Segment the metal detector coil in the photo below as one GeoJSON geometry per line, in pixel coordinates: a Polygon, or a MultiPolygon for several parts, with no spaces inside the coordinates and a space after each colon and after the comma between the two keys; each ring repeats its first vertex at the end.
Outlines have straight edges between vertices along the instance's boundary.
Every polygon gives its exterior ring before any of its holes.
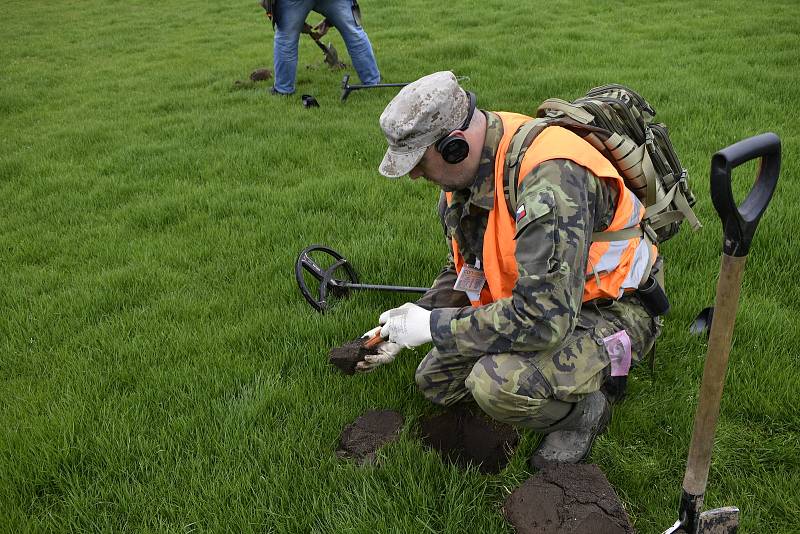
{"type": "Polygon", "coordinates": [[[328,296],[347,298],[351,290],[368,290],[391,291],[415,293],[425,293],[429,288],[418,287],[363,284],[359,283],[358,276],[352,265],[340,253],[326,246],[316,244],[305,248],[300,253],[295,263],[295,276],[302,295],[311,306],[320,313],[324,313],[329,305],[328,296]],[[319,284],[315,291],[311,288],[304,275],[307,271],[319,284]],[[346,279],[336,278],[337,273],[346,279]]]}

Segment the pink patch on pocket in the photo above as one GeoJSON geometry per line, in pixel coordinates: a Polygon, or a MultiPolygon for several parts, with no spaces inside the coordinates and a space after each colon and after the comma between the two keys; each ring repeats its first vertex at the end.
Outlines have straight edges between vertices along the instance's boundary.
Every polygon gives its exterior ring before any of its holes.
{"type": "Polygon", "coordinates": [[[612,335],[607,337],[602,340],[611,361],[611,376],[627,376],[629,372],[631,364],[631,341],[629,336],[624,329],[612,335]]]}

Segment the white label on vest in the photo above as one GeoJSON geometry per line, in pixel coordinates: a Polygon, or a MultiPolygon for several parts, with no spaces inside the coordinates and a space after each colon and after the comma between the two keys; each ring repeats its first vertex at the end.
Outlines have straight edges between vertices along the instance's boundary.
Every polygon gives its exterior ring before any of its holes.
{"type": "Polygon", "coordinates": [[[463,266],[453,287],[456,290],[465,292],[470,300],[475,301],[480,300],[480,293],[486,281],[484,273],[479,267],[480,264],[476,262],[477,267],[472,267],[468,265],[463,266]]]}

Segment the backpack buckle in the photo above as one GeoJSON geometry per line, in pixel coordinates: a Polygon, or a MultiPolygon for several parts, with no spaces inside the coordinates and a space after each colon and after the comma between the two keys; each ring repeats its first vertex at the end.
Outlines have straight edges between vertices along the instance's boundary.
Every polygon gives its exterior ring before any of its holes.
{"type": "Polygon", "coordinates": [[[688,180],[688,172],[686,169],[682,169],[679,179],[677,181],[677,185],[680,191],[690,207],[696,203],[696,199],[689,187],[688,180]]]}
{"type": "Polygon", "coordinates": [[[688,177],[688,173],[686,169],[682,169],[680,175],[676,181],[681,191],[685,194],[688,190],[688,183],[687,179],[688,177]]]}
{"type": "Polygon", "coordinates": [[[640,223],[643,233],[649,239],[651,243],[658,243],[657,235],[654,229],[650,225],[648,220],[642,220],[642,222],[640,223]]]}

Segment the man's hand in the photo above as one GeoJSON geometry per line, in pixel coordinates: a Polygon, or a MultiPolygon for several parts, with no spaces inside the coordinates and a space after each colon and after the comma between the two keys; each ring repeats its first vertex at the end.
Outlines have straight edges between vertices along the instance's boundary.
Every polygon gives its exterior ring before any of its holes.
{"type": "MultiPolygon", "coordinates": [[[[366,355],[364,361],[358,362],[355,369],[360,372],[369,372],[381,365],[391,363],[403,348],[395,343],[384,341],[379,344],[376,348],[377,354],[370,354],[366,355]]],[[[361,338],[371,338],[383,328],[378,326],[365,333],[361,338]]]]}
{"type": "Polygon", "coordinates": [[[406,303],[400,307],[389,310],[380,315],[379,322],[382,326],[381,331],[381,336],[403,347],[412,348],[431,341],[432,337],[430,327],[430,316],[431,312],[412,303],[406,303]]]}
{"type": "Polygon", "coordinates": [[[313,31],[317,34],[318,39],[325,35],[328,31],[330,29],[331,25],[326,18],[313,27],[313,31]]]}
{"type": "Polygon", "coordinates": [[[311,35],[313,39],[318,40],[320,39],[327,33],[331,26],[327,19],[324,19],[313,27],[308,24],[309,23],[304,22],[301,32],[307,34],[311,35]]]}

